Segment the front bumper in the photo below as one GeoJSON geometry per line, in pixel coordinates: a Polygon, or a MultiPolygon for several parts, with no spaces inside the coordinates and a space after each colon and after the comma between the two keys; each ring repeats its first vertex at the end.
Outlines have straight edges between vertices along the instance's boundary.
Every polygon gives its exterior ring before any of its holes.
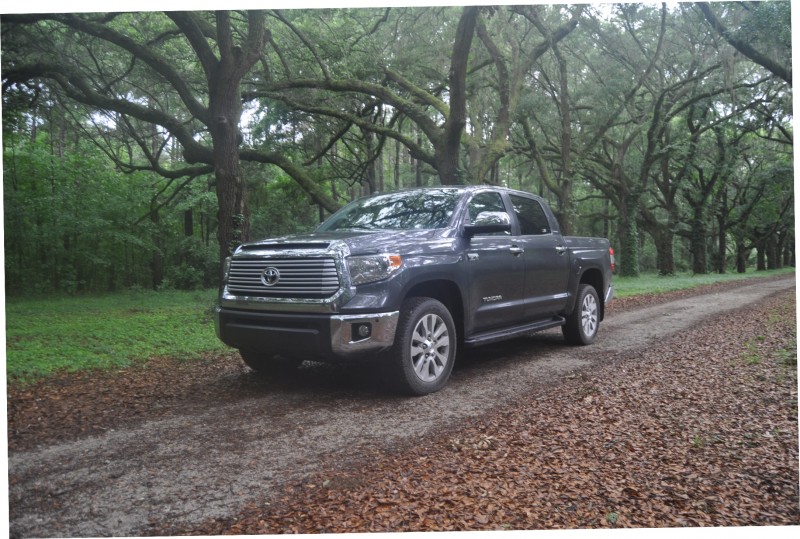
{"type": "Polygon", "coordinates": [[[218,306],[215,310],[215,324],[217,336],[230,347],[268,353],[279,353],[316,360],[329,360],[337,358],[346,358],[379,352],[392,346],[399,317],[399,311],[355,315],[300,313],[273,313],[223,308],[218,306]]]}

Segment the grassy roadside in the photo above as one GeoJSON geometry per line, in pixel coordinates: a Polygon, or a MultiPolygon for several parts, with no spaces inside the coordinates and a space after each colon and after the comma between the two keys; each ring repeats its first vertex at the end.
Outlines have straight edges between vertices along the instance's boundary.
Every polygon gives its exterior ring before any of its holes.
{"type": "MultiPolygon", "coordinates": [[[[50,299],[27,299],[11,298],[6,300],[6,372],[10,381],[25,383],[62,371],[78,371],[96,368],[119,368],[154,357],[167,356],[190,360],[203,354],[227,349],[215,337],[211,310],[217,293],[209,290],[189,292],[169,291],[162,292],[140,291],[88,297],[69,297],[50,299]]],[[[694,276],[687,274],[668,277],[647,274],[637,278],[614,277],[615,295],[620,298],[685,289],[725,281],[761,278],[793,273],[793,269],[757,273],[694,276]]]]}
{"type": "Polygon", "coordinates": [[[183,359],[198,358],[201,353],[226,349],[216,338],[211,311],[216,291],[177,292],[134,291],[102,296],[20,300],[16,298],[6,299],[6,370],[9,380],[25,383],[61,371],[77,371],[96,368],[117,368],[158,356],[170,356],[183,359]]]}
{"type": "Polygon", "coordinates": [[[621,298],[640,295],[663,293],[694,288],[707,285],[725,282],[730,282],[771,277],[794,274],[794,268],[785,268],[785,269],[743,274],[731,273],[721,275],[717,274],[695,275],[688,272],[665,277],[660,276],[654,273],[650,274],[644,274],[636,278],[616,276],[613,278],[615,297],[621,298]]]}

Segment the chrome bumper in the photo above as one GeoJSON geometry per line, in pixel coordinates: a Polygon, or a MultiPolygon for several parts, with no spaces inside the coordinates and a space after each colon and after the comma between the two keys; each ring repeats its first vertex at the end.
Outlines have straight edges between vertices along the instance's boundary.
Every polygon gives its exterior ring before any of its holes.
{"type": "Polygon", "coordinates": [[[399,317],[399,311],[373,314],[367,315],[332,315],[330,322],[331,347],[334,354],[340,356],[356,355],[365,352],[377,352],[388,348],[393,345],[399,317]]]}

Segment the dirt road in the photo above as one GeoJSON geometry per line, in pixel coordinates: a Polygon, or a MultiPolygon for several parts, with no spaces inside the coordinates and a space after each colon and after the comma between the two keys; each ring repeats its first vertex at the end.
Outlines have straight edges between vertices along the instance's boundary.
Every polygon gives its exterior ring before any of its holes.
{"type": "Polygon", "coordinates": [[[211,398],[187,398],[179,404],[179,413],[157,416],[100,434],[9,451],[10,534],[17,537],[138,535],[146,532],[149,522],[193,523],[228,515],[248,501],[277,492],[281,485],[314,472],[322,458],[349,460],[362,449],[377,444],[393,444],[458,425],[462,421],[509,402],[544,385],[560,384],[571,371],[601,363],[618,352],[634,350],[698,325],[720,313],[738,309],[795,286],[794,276],[622,312],[605,320],[597,342],[588,348],[564,347],[559,333],[550,332],[466,353],[445,390],[424,398],[389,397],[366,369],[311,366],[283,380],[261,381],[240,367],[227,370],[210,382],[211,398]]]}

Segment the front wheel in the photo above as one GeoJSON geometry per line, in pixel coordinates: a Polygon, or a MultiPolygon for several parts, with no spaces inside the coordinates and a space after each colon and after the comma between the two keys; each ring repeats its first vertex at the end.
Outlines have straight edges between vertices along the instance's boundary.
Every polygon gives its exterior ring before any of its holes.
{"type": "Polygon", "coordinates": [[[395,343],[389,354],[389,364],[393,380],[402,391],[415,395],[423,395],[435,392],[443,388],[450,376],[454,364],[456,351],[456,330],[451,314],[441,302],[431,298],[409,298],[401,305],[401,313],[396,335],[395,343]]]}
{"type": "Polygon", "coordinates": [[[599,300],[595,288],[587,284],[580,284],[578,290],[576,305],[573,311],[567,318],[566,324],[562,328],[562,332],[567,343],[575,345],[587,345],[593,343],[596,337],[599,325],[599,300]]]}

